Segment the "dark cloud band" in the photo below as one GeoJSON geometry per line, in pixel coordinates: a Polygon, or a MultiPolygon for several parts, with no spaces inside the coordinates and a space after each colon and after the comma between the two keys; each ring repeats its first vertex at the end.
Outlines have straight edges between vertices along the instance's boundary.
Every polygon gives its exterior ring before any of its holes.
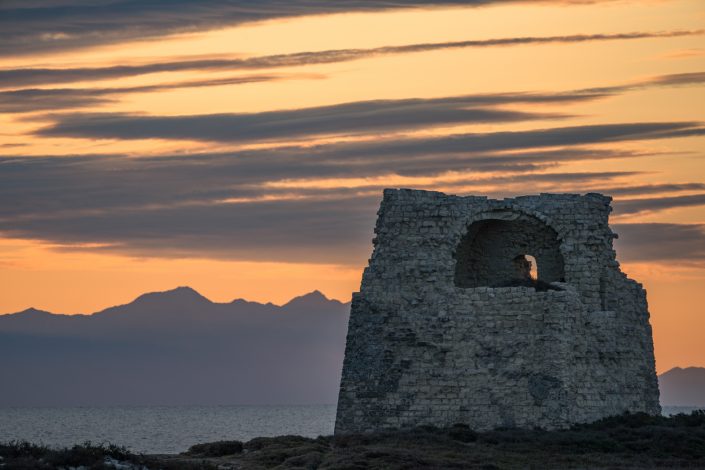
{"type": "Polygon", "coordinates": [[[635,199],[618,201],[615,205],[615,211],[620,215],[629,215],[644,212],[655,212],[670,209],[705,205],[705,193],[679,196],[635,199]]]}
{"type": "Polygon", "coordinates": [[[239,71],[243,70],[279,68],[345,62],[387,55],[426,52],[437,50],[509,46],[591,42],[679,37],[704,34],[705,30],[679,30],[663,32],[635,32],[611,34],[583,34],[541,37],[515,37],[435,43],[426,43],[363,49],[351,49],[329,50],[264,56],[241,59],[230,59],[198,58],[183,60],[136,65],[124,65],[104,67],[57,68],[21,68],[0,70],[0,87],[22,87],[51,84],[115,79],[154,73],[168,72],[216,70],[239,71]]]}
{"type": "MultiPolygon", "coordinates": [[[[298,109],[252,113],[181,116],[150,116],[115,113],[75,113],[50,116],[56,123],[37,131],[38,135],[85,138],[137,139],[155,138],[223,142],[285,141],[316,136],[374,134],[442,125],[511,122],[567,117],[563,115],[498,109],[495,105],[514,103],[566,102],[593,99],[602,95],[596,92],[577,91],[568,93],[539,94],[523,93],[460,96],[428,99],[410,99],[365,101],[298,109]]],[[[491,150],[506,148],[519,135],[529,147],[582,143],[594,143],[596,136],[607,142],[612,138],[622,139],[632,131],[641,139],[646,131],[658,139],[659,132],[669,134],[678,129],[684,133],[698,135],[702,130],[694,123],[641,123],[637,125],[601,125],[554,129],[547,132],[478,134],[422,140],[407,140],[355,145],[348,147],[351,154],[381,150],[386,153],[393,151],[412,152],[424,146],[432,146],[434,151],[444,147],[446,151],[491,150]],[[525,138],[530,135],[534,136],[530,141],[525,138]]]]}
{"type": "Polygon", "coordinates": [[[0,91],[0,112],[7,113],[30,113],[38,111],[48,111],[64,109],[73,109],[101,105],[116,101],[118,97],[126,94],[159,92],[185,88],[237,85],[284,80],[303,79],[315,79],[324,78],[320,75],[308,74],[299,74],[273,75],[253,75],[219,79],[209,79],[164,83],[156,85],[124,87],[98,88],[34,88],[0,91]]]}
{"type": "MultiPolygon", "coordinates": [[[[108,244],[102,249],[143,256],[206,256],[221,259],[288,261],[361,265],[369,254],[369,243],[379,195],[359,197],[319,197],[300,200],[267,201],[138,210],[108,211],[92,214],[74,214],[51,220],[31,219],[15,225],[3,234],[16,237],[50,239],[54,242],[72,245],[87,243],[108,244]]],[[[622,261],[686,262],[703,265],[705,261],[705,227],[701,225],[661,224],[616,224],[615,228],[620,235],[618,247],[622,261]]]]}
{"type": "MultiPolygon", "coordinates": [[[[114,155],[71,157],[5,157],[0,159],[0,228],[6,236],[48,240],[72,246],[88,243],[106,244],[118,252],[155,256],[206,256],[223,259],[280,260],[328,263],[360,264],[368,253],[371,228],[382,185],[359,188],[316,188],[317,178],[377,177],[386,175],[427,176],[453,171],[468,173],[467,181],[457,180],[451,184],[470,192],[472,188],[493,186],[527,194],[538,187],[573,192],[615,179],[634,176],[634,172],[548,173],[535,171],[571,161],[614,158],[638,158],[643,155],[580,146],[597,143],[664,138],[697,128],[694,123],[628,123],[617,125],[585,126],[505,133],[474,134],[427,139],[399,139],[361,144],[335,144],[313,148],[286,147],[233,153],[136,158],[114,155]],[[293,179],[311,182],[311,188],[273,184],[293,179]],[[502,171],[504,175],[479,177],[483,172],[502,171]]],[[[646,206],[654,210],[705,203],[703,196],[616,200],[617,214],[630,214],[646,206]]],[[[700,190],[699,182],[658,188],[665,191],[700,190]]],[[[632,188],[633,195],[656,194],[657,187],[632,188]]]]}
{"type": "MultiPolygon", "coordinates": [[[[561,117],[556,115],[504,110],[478,106],[479,103],[508,101],[508,97],[461,96],[435,99],[384,100],[346,103],[335,105],[289,110],[241,114],[221,114],[186,116],[147,116],[110,113],[94,114],[65,114],[53,116],[57,123],[39,131],[39,135],[90,138],[144,139],[148,138],[232,142],[245,142],[295,139],[320,135],[353,135],[415,129],[428,126],[469,123],[511,122],[561,117]]],[[[521,96],[513,96],[514,101],[522,101],[521,96]]],[[[535,99],[530,95],[526,95],[526,100],[535,99]]]]}
{"type": "MultiPolygon", "coordinates": [[[[271,19],[324,14],[373,11],[406,8],[457,7],[462,6],[471,7],[492,4],[540,1],[535,0],[448,0],[431,2],[415,0],[394,1],[382,0],[347,0],[343,2],[324,0],[201,0],[95,0],[91,1],[71,0],[46,1],[32,0],[25,2],[6,0],[0,3],[0,55],[14,55],[62,50],[151,38],[172,34],[206,30],[271,19]]],[[[563,4],[584,3],[579,0],[555,0],[563,4]]]]}
{"type": "MultiPolygon", "coordinates": [[[[123,95],[134,93],[146,93],[173,90],[183,88],[240,85],[253,83],[301,79],[322,79],[326,77],[319,74],[268,74],[264,75],[250,75],[213,79],[192,80],[176,82],[168,82],[152,85],[125,87],[93,88],[31,88],[0,91],[0,112],[11,113],[30,113],[38,111],[45,111],[82,108],[102,105],[113,102],[123,95]]],[[[461,97],[466,104],[474,106],[485,105],[498,105],[522,103],[537,104],[565,103],[597,99],[646,88],[697,85],[705,84],[705,72],[692,72],[658,76],[636,82],[615,86],[577,90],[566,92],[543,93],[509,92],[494,94],[477,95],[461,97]]]]}
{"type": "Polygon", "coordinates": [[[612,227],[619,234],[619,238],[615,243],[621,260],[633,262],[664,262],[705,267],[705,225],[701,224],[640,223],[632,223],[630,224],[616,224],[612,227]]]}

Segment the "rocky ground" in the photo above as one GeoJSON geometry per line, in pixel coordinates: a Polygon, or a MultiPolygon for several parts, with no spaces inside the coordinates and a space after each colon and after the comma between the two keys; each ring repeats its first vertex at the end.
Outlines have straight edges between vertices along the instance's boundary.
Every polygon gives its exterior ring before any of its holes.
{"type": "Polygon", "coordinates": [[[541,469],[705,468],[705,412],[699,411],[688,415],[678,415],[668,418],[643,415],[628,415],[607,419],[561,431],[502,429],[478,434],[465,426],[459,425],[443,429],[424,427],[398,432],[318,438],[313,439],[296,436],[254,439],[247,442],[228,441],[196,445],[180,455],[136,455],[116,446],[77,445],[69,449],[51,449],[26,443],[0,444],[0,469],[52,469],[56,468],[109,469],[360,469],[374,468],[395,469],[437,468],[460,469],[541,469]]]}

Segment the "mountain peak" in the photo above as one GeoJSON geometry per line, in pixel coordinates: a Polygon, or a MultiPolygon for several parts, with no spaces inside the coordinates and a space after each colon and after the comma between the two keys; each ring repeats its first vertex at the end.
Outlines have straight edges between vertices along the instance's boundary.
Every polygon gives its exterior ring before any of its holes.
{"type": "Polygon", "coordinates": [[[336,300],[333,300],[326,297],[323,293],[318,290],[315,290],[311,292],[294,298],[281,307],[314,307],[323,306],[327,305],[331,303],[340,303],[336,300]]]}
{"type": "Polygon", "coordinates": [[[315,290],[311,292],[300,297],[311,299],[322,299],[327,301],[330,300],[327,296],[320,291],[319,290],[315,290]]]}
{"type": "Polygon", "coordinates": [[[173,293],[191,295],[196,295],[201,296],[201,294],[199,293],[194,289],[188,286],[179,286],[175,288],[167,291],[163,291],[166,293],[173,293]]]}
{"type": "Polygon", "coordinates": [[[34,308],[35,307],[31,307],[29,308],[24,310],[20,312],[18,312],[14,315],[32,316],[36,316],[37,317],[41,316],[54,315],[50,312],[46,311],[34,308]]]}
{"type": "Polygon", "coordinates": [[[180,286],[173,289],[165,291],[147,293],[139,296],[133,303],[141,303],[157,301],[165,301],[207,303],[212,303],[211,301],[192,288],[187,286],[180,286]]]}

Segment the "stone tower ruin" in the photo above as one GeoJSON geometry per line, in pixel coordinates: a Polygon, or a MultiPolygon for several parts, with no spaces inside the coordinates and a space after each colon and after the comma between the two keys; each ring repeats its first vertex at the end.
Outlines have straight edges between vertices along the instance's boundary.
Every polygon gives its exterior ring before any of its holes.
{"type": "Polygon", "coordinates": [[[612,243],[616,236],[607,225],[611,198],[598,194],[545,194],[497,200],[480,197],[458,197],[430,191],[385,190],[375,230],[374,252],[363,275],[361,289],[353,297],[335,429],[336,433],[365,432],[429,424],[443,427],[462,422],[479,431],[503,426],[554,429],[625,412],[661,413],[645,289],[621,272],[612,243]],[[535,258],[538,280],[529,278],[529,256],[535,258]]]}

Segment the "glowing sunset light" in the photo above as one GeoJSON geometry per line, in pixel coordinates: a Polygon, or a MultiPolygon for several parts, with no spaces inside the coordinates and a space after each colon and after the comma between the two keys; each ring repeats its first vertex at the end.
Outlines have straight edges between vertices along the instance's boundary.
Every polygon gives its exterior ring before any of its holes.
{"type": "Polygon", "coordinates": [[[543,192],[603,192],[614,197],[611,221],[618,234],[617,253],[624,270],[644,283],[648,292],[659,373],[677,365],[705,365],[702,343],[705,266],[705,6],[701,0],[390,2],[279,2],[262,1],[215,8],[208,2],[175,2],[165,15],[138,1],[122,9],[106,1],[99,18],[82,1],[68,0],[74,21],[62,20],[58,8],[43,0],[32,3],[35,14],[18,15],[19,1],[0,6],[0,284],[0,313],[16,312],[32,306],[59,313],[85,313],[126,302],[142,293],[189,285],[213,301],[228,302],[235,298],[280,303],[315,289],[346,303],[357,288],[370,251],[377,208],[385,187],[411,187],[457,194],[505,197],[543,192]]]}

